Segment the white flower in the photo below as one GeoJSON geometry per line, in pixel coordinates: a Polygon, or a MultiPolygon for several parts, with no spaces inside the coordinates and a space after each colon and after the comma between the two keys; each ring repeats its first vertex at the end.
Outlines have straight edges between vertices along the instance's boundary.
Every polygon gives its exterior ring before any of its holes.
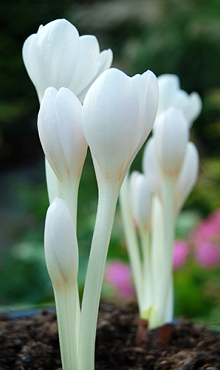
{"type": "Polygon", "coordinates": [[[45,236],[44,240],[45,246],[45,255],[47,267],[54,289],[64,288],[66,285],[73,286],[76,284],[78,271],[78,248],[75,229],[68,208],[63,200],[56,198],[47,211],[45,227],[45,236]]]}
{"type": "Polygon", "coordinates": [[[151,137],[147,142],[147,143],[144,150],[142,162],[143,172],[146,175],[151,188],[152,193],[153,192],[161,199],[162,196],[161,191],[162,178],[161,171],[156,158],[155,153],[155,141],[154,137],[151,137]]]}
{"type": "Polygon", "coordinates": [[[105,70],[110,67],[112,60],[112,50],[105,50],[100,53],[98,41],[95,36],[79,36],[77,29],[71,23],[64,19],[58,19],[49,23],[44,26],[40,26],[36,34],[29,36],[24,43],[22,52],[24,63],[30,78],[35,86],[38,94],[40,102],[47,87],[54,87],[58,90],[62,87],[66,87],[73,91],[82,102],[88,89],[95,79],[105,70]]]}
{"type": "Polygon", "coordinates": [[[166,176],[177,178],[181,169],[185,153],[189,135],[189,131],[188,127],[187,122],[182,113],[178,109],[174,108],[169,108],[159,116],[154,132],[155,146],[155,154],[162,173],[166,176]]]}
{"type": "Polygon", "coordinates": [[[45,154],[52,168],[60,182],[67,181],[72,177],[80,178],[87,150],[87,144],[84,135],[82,125],[82,105],[76,96],[67,88],[61,88],[58,92],[55,88],[51,87],[46,90],[46,91],[39,110],[38,119],[38,127],[41,143],[45,154]]]}
{"type": "Polygon", "coordinates": [[[163,112],[169,108],[174,107],[180,109],[184,115],[187,121],[190,128],[200,113],[202,108],[202,102],[200,96],[195,91],[190,94],[180,88],[180,82],[178,76],[171,74],[165,74],[158,77],[159,91],[159,99],[158,112],[158,116],[163,112]]]}
{"type": "Polygon", "coordinates": [[[196,147],[192,142],[188,142],[187,145],[184,159],[182,167],[176,184],[175,193],[175,212],[178,213],[178,212],[182,207],[189,194],[193,188],[196,182],[198,176],[199,168],[199,158],[198,151],[196,147]]]}
{"type": "Polygon", "coordinates": [[[46,160],[48,194],[49,194],[50,203],[57,197],[63,198],[70,210],[75,225],[76,225],[77,203],[78,188],[82,170],[87,150],[87,143],[84,136],[82,125],[82,105],[76,96],[68,88],[62,88],[58,91],[54,88],[50,86],[45,93],[40,108],[38,116],[38,125],[39,135],[44,152],[48,162],[46,160]]]}
{"type": "Polygon", "coordinates": [[[133,171],[130,176],[129,183],[130,181],[130,194],[131,206],[135,220],[140,227],[148,229],[150,220],[151,202],[151,192],[148,180],[146,175],[142,174],[137,171],[133,171]]]}
{"type": "Polygon", "coordinates": [[[121,185],[121,184],[133,159],[146,139],[152,127],[156,113],[158,98],[158,92],[157,79],[153,73],[149,71],[147,75],[134,78],[130,78],[120,70],[112,68],[104,72],[95,82],[89,90],[86,96],[83,107],[83,127],[86,139],[90,147],[96,170],[97,180],[101,175],[102,179],[113,181],[121,185]],[[144,107],[145,103],[147,108],[144,113],[144,107]]]}

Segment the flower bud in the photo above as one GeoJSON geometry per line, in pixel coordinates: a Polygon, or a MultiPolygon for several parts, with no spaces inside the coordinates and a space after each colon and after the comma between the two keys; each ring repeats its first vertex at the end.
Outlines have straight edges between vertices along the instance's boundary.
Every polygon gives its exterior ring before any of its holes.
{"type": "Polygon", "coordinates": [[[160,168],[157,161],[155,154],[155,141],[154,137],[151,137],[147,142],[147,143],[144,150],[142,162],[143,171],[147,178],[150,185],[151,191],[153,192],[161,199],[162,194],[161,191],[162,181],[160,168]]]}
{"type": "Polygon", "coordinates": [[[159,101],[158,112],[157,117],[163,112],[168,109],[172,107],[179,108],[177,109],[181,110],[186,120],[188,124],[189,129],[200,113],[202,108],[202,102],[200,96],[195,91],[190,94],[180,88],[180,82],[178,76],[173,74],[164,74],[158,77],[159,91],[159,101]]]}
{"type": "MultiPolygon", "coordinates": [[[[120,70],[112,68],[104,72],[95,82],[89,90],[86,96],[83,107],[83,127],[86,139],[90,147],[96,170],[97,180],[101,175],[102,179],[113,181],[121,184],[128,169],[135,156],[146,139],[153,124],[153,120],[156,114],[156,110],[157,104],[154,104],[155,97],[152,93],[152,88],[149,89],[145,88],[144,100],[147,105],[148,98],[152,103],[152,113],[143,119],[143,111],[139,100],[144,97],[138,94],[136,83],[129,77],[120,70]]],[[[157,90],[157,81],[155,78],[154,83],[155,90],[157,90]]],[[[140,78],[148,84],[144,76],[140,78]]]]}
{"type": "Polygon", "coordinates": [[[190,141],[187,145],[186,151],[183,163],[180,174],[178,178],[175,190],[175,212],[177,213],[181,208],[185,201],[195,184],[198,176],[199,168],[199,157],[197,149],[193,143],[191,142],[190,141]]]}
{"type": "Polygon", "coordinates": [[[137,171],[135,171],[131,173],[130,178],[130,191],[131,205],[133,213],[135,220],[140,227],[147,228],[149,227],[150,214],[151,210],[151,192],[148,180],[146,176],[142,174],[137,171]]]}
{"type": "Polygon", "coordinates": [[[189,136],[189,132],[186,120],[183,115],[177,108],[171,108],[161,114],[158,120],[154,131],[155,147],[155,152],[158,163],[164,176],[172,177],[173,178],[177,178],[181,169],[189,136]]]}
{"type": "Polygon", "coordinates": [[[87,144],[84,135],[82,125],[82,105],[76,96],[67,88],[62,88],[58,91],[52,87],[46,90],[44,97],[42,101],[38,117],[38,127],[41,143],[45,154],[52,168],[60,182],[67,180],[72,176],[79,180],[80,178],[87,150],[87,144]]]}
{"type": "Polygon", "coordinates": [[[45,247],[45,255],[47,268],[54,288],[55,290],[63,287],[67,285],[75,285],[77,281],[78,267],[78,248],[75,229],[73,223],[70,213],[64,201],[61,199],[56,198],[53,203],[49,206],[46,217],[44,241],[45,247]]]}

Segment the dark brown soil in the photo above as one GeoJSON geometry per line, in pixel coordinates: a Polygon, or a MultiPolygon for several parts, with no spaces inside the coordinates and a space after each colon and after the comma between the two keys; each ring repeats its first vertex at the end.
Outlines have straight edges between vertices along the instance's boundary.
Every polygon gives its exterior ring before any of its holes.
{"type": "MultiPolygon", "coordinates": [[[[214,333],[199,325],[183,320],[171,328],[171,337],[170,344],[161,350],[157,340],[152,341],[153,335],[149,332],[143,343],[138,343],[136,338],[138,319],[137,308],[133,305],[122,308],[102,302],[98,323],[96,349],[96,370],[167,370],[171,369],[182,370],[213,370],[220,369],[220,333],[214,333]]],[[[30,318],[14,319],[7,320],[2,314],[0,318],[0,370],[45,370],[61,370],[61,365],[59,349],[56,316],[54,312],[48,312],[44,310],[38,315],[30,318]]]]}

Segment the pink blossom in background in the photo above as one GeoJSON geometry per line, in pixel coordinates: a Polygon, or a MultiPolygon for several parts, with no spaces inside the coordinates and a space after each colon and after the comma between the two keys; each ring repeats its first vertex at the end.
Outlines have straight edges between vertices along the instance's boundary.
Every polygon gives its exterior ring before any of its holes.
{"type": "Polygon", "coordinates": [[[173,259],[173,267],[174,269],[178,269],[182,267],[185,263],[188,257],[190,252],[188,244],[185,241],[181,240],[176,240],[174,244],[173,259]]]}
{"type": "Polygon", "coordinates": [[[208,242],[204,242],[195,247],[195,258],[198,263],[204,267],[210,268],[213,267],[217,267],[220,263],[220,250],[219,245],[216,245],[208,242]]]}
{"type": "Polygon", "coordinates": [[[194,251],[195,259],[201,266],[209,268],[213,267],[217,267],[220,263],[220,210],[216,210],[218,211],[212,213],[208,218],[201,222],[198,226],[193,232],[191,236],[192,243],[194,247],[194,251]]]}
{"type": "Polygon", "coordinates": [[[196,244],[205,240],[208,241],[218,241],[218,239],[220,243],[220,211],[218,210],[210,215],[208,218],[201,222],[193,233],[192,238],[195,243],[196,244]]]}
{"type": "Polygon", "coordinates": [[[106,267],[105,274],[105,281],[111,285],[115,288],[116,292],[122,299],[125,298],[129,298],[133,297],[135,292],[132,283],[132,276],[131,271],[129,267],[126,263],[119,261],[112,261],[114,262],[109,262],[106,267]]]}

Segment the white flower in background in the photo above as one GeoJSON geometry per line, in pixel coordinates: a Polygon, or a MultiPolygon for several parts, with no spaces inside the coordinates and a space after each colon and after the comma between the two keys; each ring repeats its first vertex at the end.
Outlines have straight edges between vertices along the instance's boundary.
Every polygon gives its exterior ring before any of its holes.
{"type": "Polygon", "coordinates": [[[151,191],[147,177],[143,174],[137,171],[133,171],[130,176],[129,180],[130,186],[130,198],[132,211],[135,222],[139,227],[144,229],[148,229],[150,225],[151,200],[151,191]]]}
{"type": "Polygon", "coordinates": [[[170,177],[177,178],[181,169],[189,136],[189,132],[187,122],[182,112],[175,108],[170,108],[163,112],[158,118],[155,128],[153,137],[155,141],[155,152],[156,158],[160,167],[161,172],[164,177],[170,177]]]}
{"type": "Polygon", "coordinates": [[[180,82],[178,76],[173,74],[164,74],[158,77],[159,91],[159,100],[157,118],[163,112],[169,108],[173,107],[177,108],[182,111],[188,123],[189,128],[190,128],[199,115],[201,111],[202,107],[202,102],[200,97],[198,93],[194,92],[190,94],[180,88],[180,82]]]}
{"type": "Polygon", "coordinates": [[[198,151],[196,147],[192,142],[188,142],[187,145],[183,163],[175,188],[175,213],[178,214],[191,191],[194,187],[198,177],[199,169],[199,156],[198,151]]]}
{"type": "Polygon", "coordinates": [[[36,33],[29,36],[24,43],[22,52],[24,63],[30,78],[35,86],[40,102],[42,98],[47,87],[54,87],[58,90],[62,87],[66,87],[75,93],[82,102],[88,89],[98,76],[105,70],[109,68],[112,62],[112,53],[111,49],[100,52],[99,45],[96,37],[91,35],[79,36],[78,31],[71,23],[64,19],[57,19],[43,26],[41,25],[36,33]]]}
{"type": "MultiPolygon", "coordinates": [[[[55,88],[51,87],[46,90],[42,101],[38,116],[38,127],[40,140],[46,157],[58,179],[61,190],[60,196],[66,201],[74,220],[74,224],[76,224],[77,198],[78,192],[78,188],[82,170],[87,150],[87,143],[85,139],[82,124],[82,105],[76,96],[68,88],[61,88],[58,92],[55,88]]],[[[48,189],[51,203],[56,195],[58,195],[48,189]]]]}

